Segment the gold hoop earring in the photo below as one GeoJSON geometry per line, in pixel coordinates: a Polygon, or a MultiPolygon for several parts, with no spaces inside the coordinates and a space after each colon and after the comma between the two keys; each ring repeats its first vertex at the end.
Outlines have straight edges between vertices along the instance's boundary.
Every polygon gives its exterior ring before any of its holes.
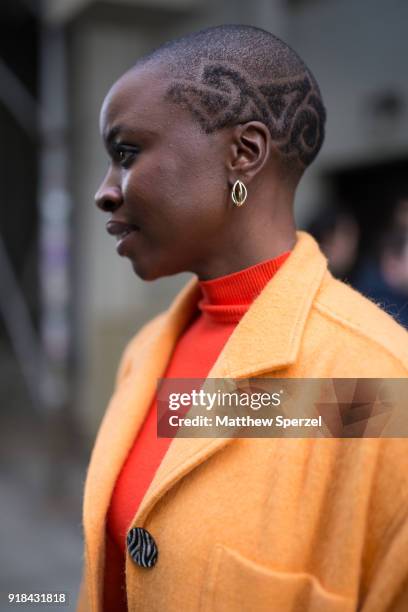
{"type": "Polygon", "coordinates": [[[246,200],[247,196],[247,189],[244,183],[237,179],[233,186],[231,193],[231,197],[233,202],[235,206],[239,207],[243,205],[246,200]]]}

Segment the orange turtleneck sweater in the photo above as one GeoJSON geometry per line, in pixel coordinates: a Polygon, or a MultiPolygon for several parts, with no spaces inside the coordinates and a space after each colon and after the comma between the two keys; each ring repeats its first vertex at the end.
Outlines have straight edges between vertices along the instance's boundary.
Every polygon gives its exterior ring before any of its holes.
{"type": "MultiPolygon", "coordinates": [[[[197,313],[177,343],[166,371],[163,376],[167,378],[205,378],[232,332],[253,301],[287,258],[289,251],[273,259],[265,261],[240,271],[212,280],[199,282],[203,297],[199,302],[197,313]]],[[[172,440],[171,438],[157,438],[157,404],[154,398],[145,420],[123,466],[115,485],[107,517],[104,612],[123,612],[127,611],[125,583],[125,557],[126,535],[130,524],[172,440]]]]}

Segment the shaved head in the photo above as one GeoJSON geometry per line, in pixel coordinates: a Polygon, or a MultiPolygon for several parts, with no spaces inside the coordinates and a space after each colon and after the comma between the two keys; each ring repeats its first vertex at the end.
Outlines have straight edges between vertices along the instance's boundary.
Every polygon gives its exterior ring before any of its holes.
{"type": "Polygon", "coordinates": [[[195,32],[164,44],[138,61],[134,68],[151,63],[164,64],[170,81],[165,92],[165,98],[188,111],[205,133],[210,134],[224,128],[254,120],[260,121],[267,126],[276,150],[279,154],[284,169],[298,180],[307,166],[315,159],[323,143],[326,114],[318,85],[311,72],[297,54],[285,43],[271,33],[256,27],[240,25],[222,25],[195,32]]]}

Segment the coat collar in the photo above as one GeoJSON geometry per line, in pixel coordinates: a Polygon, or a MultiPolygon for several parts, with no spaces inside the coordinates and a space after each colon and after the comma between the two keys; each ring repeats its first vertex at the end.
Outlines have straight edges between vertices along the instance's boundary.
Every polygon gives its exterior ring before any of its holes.
{"type": "MultiPolygon", "coordinates": [[[[176,297],[168,310],[158,321],[137,355],[137,368],[118,388],[109,405],[100,428],[89,465],[84,497],[84,524],[94,609],[99,610],[101,605],[97,598],[103,578],[105,518],[115,481],[147,412],[156,389],[157,379],[161,377],[177,340],[193,314],[201,293],[195,276],[176,297]]],[[[299,352],[305,324],[314,299],[327,269],[327,263],[313,238],[304,232],[298,232],[296,244],[290,256],[252,304],[232,333],[207,378],[248,378],[283,369],[295,363],[299,352]]],[[[151,510],[160,498],[183,477],[218,451],[232,442],[233,438],[176,438],[172,442],[130,526],[142,526],[151,510]]]]}
{"type": "Polygon", "coordinates": [[[327,269],[327,262],[313,238],[304,232],[298,232],[296,245],[288,259],[273,277],[253,303],[236,327],[207,377],[243,378],[258,376],[264,373],[283,368],[295,363],[299,352],[305,323],[314,299],[327,269]]]}

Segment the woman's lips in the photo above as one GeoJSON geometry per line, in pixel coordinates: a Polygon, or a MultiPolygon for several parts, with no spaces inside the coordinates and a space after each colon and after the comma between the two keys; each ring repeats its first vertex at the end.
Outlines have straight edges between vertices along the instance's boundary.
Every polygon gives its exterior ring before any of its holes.
{"type": "Polygon", "coordinates": [[[117,242],[116,249],[119,255],[126,255],[127,248],[131,240],[132,235],[140,229],[139,227],[133,224],[129,224],[121,221],[115,221],[111,220],[106,223],[106,228],[109,234],[116,236],[117,242]]]}
{"type": "Polygon", "coordinates": [[[121,221],[109,220],[106,225],[106,228],[109,234],[114,235],[118,237],[121,237],[127,233],[139,229],[138,226],[121,221]]]}

